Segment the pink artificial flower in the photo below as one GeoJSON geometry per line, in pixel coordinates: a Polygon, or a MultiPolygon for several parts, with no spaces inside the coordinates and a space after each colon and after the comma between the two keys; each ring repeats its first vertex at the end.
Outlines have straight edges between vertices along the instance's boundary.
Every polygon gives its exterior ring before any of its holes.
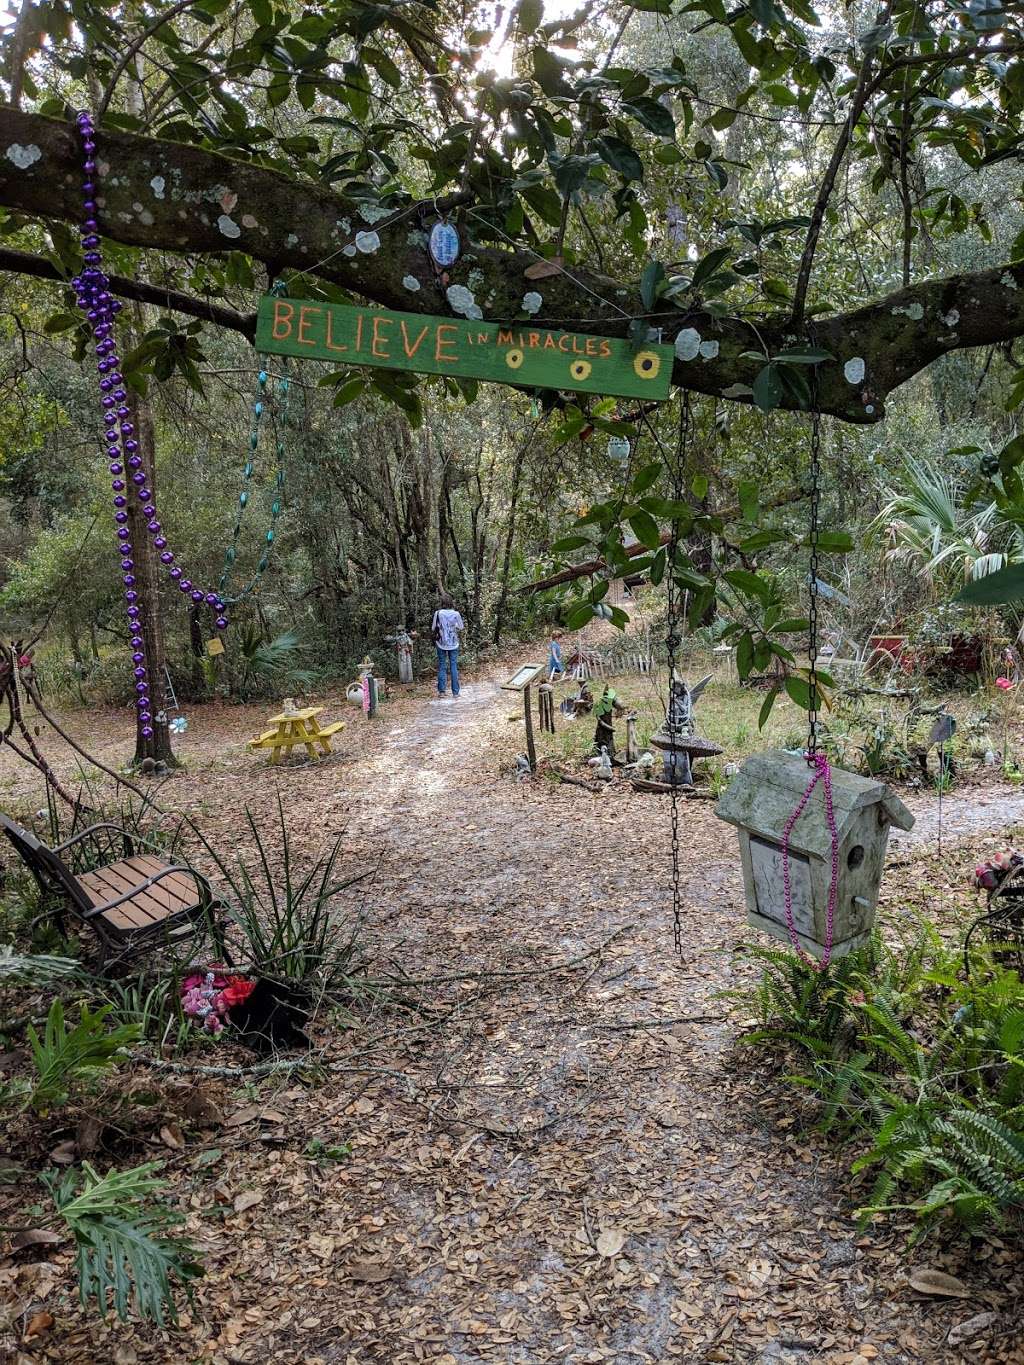
{"type": "Polygon", "coordinates": [[[1004,676],[1001,676],[995,680],[995,685],[1003,691],[1011,689],[1013,685],[1012,681],[1004,676]]]}

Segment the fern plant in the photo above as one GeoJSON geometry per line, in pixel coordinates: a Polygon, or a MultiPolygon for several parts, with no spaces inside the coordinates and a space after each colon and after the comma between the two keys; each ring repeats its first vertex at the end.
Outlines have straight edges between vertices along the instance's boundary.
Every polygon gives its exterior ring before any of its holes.
{"type": "Polygon", "coordinates": [[[911,1241],[918,1241],[943,1214],[951,1213],[973,1233],[991,1225],[1001,1228],[1024,1209],[1024,1137],[1001,1118],[963,1107],[930,1100],[923,1104],[902,1106],[892,1111],[879,1130],[872,1148],[853,1165],[854,1172],[878,1165],[882,1168],[867,1204],[858,1213],[863,1227],[875,1214],[900,1209],[913,1211],[919,1222],[911,1241]],[[891,1203],[892,1194],[901,1186],[924,1189],[921,1198],[913,1202],[891,1203]]]}
{"type": "Polygon", "coordinates": [[[124,1025],[108,1030],[105,1024],[110,1005],[91,1011],[83,1004],[78,1024],[72,1026],[66,1021],[62,1002],[56,998],[51,1005],[41,1039],[32,1024],[27,1029],[32,1063],[36,1073],[26,1105],[43,1110],[65,1101],[71,1081],[80,1080],[111,1067],[123,1049],[140,1038],[138,1025],[124,1025]]]}
{"type": "Polygon", "coordinates": [[[812,972],[782,948],[756,949],[763,971],[757,986],[742,999],[757,1010],[760,1026],[745,1041],[781,1044],[799,1064],[790,1081],[812,1092],[820,1102],[821,1126],[844,1137],[870,1135],[869,1148],[852,1164],[855,1172],[875,1171],[875,1183],[860,1212],[862,1222],[899,1209],[916,1217],[915,1241],[942,1220],[953,1216],[971,1230],[1006,1226],[1024,1215],[1024,991],[1018,974],[1000,965],[985,947],[972,954],[971,973],[964,980],[962,944],[945,944],[933,927],[924,923],[911,941],[895,949],[876,943],[864,954],[849,955],[823,973],[812,972]]]}
{"type": "Polygon", "coordinates": [[[148,1163],[128,1171],[111,1171],[102,1177],[85,1161],[80,1172],[68,1171],[61,1180],[54,1176],[44,1177],[58,1211],[74,1236],[81,1302],[87,1307],[93,1299],[104,1316],[111,1304],[122,1321],[132,1313],[161,1325],[176,1322],[175,1283],[190,1294],[191,1281],[203,1273],[193,1249],[186,1241],[167,1235],[180,1218],[172,1208],[150,1201],[164,1192],[166,1183],[154,1177],[160,1163],[148,1163]]]}

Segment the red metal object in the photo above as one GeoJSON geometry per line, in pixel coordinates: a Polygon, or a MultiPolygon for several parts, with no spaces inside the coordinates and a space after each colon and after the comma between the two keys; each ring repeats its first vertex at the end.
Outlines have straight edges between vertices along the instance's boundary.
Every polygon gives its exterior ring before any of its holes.
{"type": "Polygon", "coordinates": [[[901,666],[906,672],[911,665],[911,661],[906,657],[907,635],[881,634],[870,635],[868,642],[869,650],[866,668],[870,670],[879,664],[888,663],[892,666],[901,666]]]}

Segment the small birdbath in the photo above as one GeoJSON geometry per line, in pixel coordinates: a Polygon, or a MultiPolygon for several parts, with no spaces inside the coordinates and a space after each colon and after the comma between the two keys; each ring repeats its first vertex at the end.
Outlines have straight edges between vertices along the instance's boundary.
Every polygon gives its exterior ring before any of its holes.
{"type": "Polygon", "coordinates": [[[666,724],[650,738],[651,745],[663,751],[663,782],[669,786],[689,786],[693,784],[692,766],[697,760],[718,755],[723,752],[722,748],[711,741],[698,735],[672,732],[666,724]]]}
{"type": "Polygon", "coordinates": [[[693,782],[692,765],[696,760],[722,754],[722,749],[711,741],[694,733],[693,714],[695,703],[711,679],[706,678],[691,690],[681,678],[675,676],[671,679],[668,711],[665,722],[651,738],[651,745],[663,751],[663,782],[668,787],[690,786],[693,782]]]}

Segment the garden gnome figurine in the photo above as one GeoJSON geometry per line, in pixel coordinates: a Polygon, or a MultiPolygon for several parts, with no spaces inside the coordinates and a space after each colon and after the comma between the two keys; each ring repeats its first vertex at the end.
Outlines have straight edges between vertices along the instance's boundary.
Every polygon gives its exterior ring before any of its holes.
{"type": "Polygon", "coordinates": [[[618,701],[615,692],[606,684],[594,707],[594,712],[597,722],[594,739],[594,747],[597,752],[607,751],[610,758],[614,758],[615,753],[614,732],[614,719],[626,710],[618,701]]]}
{"type": "Polygon", "coordinates": [[[613,774],[611,759],[607,747],[601,745],[599,756],[590,758],[587,763],[595,770],[594,774],[596,778],[602,781],[611,781],[613,774]]]}

